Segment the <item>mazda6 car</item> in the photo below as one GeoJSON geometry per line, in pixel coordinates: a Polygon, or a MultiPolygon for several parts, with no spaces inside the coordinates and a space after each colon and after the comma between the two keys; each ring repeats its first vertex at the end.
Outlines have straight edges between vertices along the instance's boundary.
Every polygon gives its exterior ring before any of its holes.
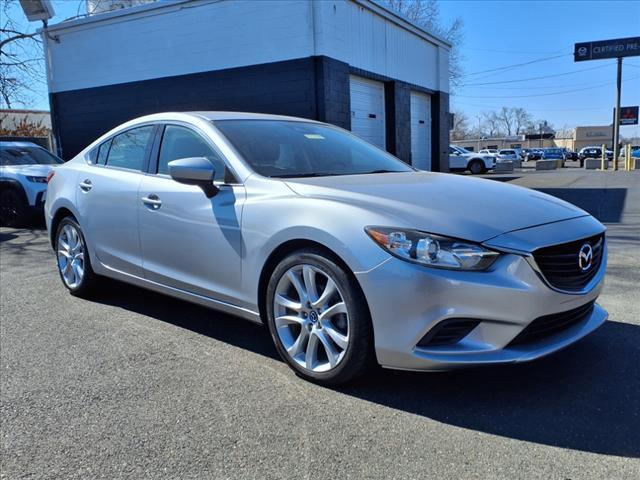
{"type": "Polygon", "coordinates": [[[131,121],[108,132],[50,174],[45,219],[63,284],[73,295],[100,294],[100,278],[109,277],[200,304],[239,317],[266,324],[279,354],[301,377],[330,385],[351,380],[376,364],[389,368],[426,371],[530,361],[567,347],[603,324],[608,314],[595,302],[603,285],[607,253],[605,227],[586,212],[552,196],[500,182],[441,173],[421,172],[340,128],[310,120],[257,114],[212,112],[154,114],[131,121]]]}

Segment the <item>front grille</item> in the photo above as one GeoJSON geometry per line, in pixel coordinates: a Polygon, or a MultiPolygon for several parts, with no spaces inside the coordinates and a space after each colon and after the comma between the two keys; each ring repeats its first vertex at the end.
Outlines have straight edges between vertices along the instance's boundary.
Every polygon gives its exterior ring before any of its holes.
{"type": "Polygon", "coordinates": [[[522,332],[509,343],[509,346],[518,345],[534,342],[565,330],[579,323],[587,318],[593,310],[595,301],[592,301],[582,306],[568,311],[540,317],[531,322],[522,332]]]}
{"type": "Polygon", "coordinates": [[[567,291],[580,291],[591,281],[598,271],[602,260],[604,248],[604,233],[589,238],[536,250],[533,254],[536,262],[547,281],[554,287],[567,291]],[[593,257],[591,268],[583,272],[579,265],[579,259],[580,249],[587,243],[592,247],[593,257]]]}
{"type": "Polygon", "coordinates": [[[420,341],[417,345],[419,347],[429,347],[455,344],[471,332],[480,322],[479,320],[465,319],[449,319],[441,322],[431,329],[420,341]]]}

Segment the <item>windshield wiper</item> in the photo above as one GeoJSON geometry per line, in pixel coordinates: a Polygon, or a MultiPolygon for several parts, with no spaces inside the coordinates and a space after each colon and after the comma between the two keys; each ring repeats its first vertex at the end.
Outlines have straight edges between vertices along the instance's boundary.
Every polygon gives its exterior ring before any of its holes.
{"type": "Polygon", "coordinates": [[[366,172],[362,172],[362,174],[369,174],[388,173],[403,173],[400,171],[391,170],[383,169],[377,169],[379,170],[375,170],[366,172]]]}

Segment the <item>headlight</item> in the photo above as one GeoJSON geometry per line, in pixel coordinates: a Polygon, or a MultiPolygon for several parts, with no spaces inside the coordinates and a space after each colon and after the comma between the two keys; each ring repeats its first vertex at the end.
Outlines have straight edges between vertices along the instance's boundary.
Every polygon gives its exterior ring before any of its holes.
{"type": "Polygon", "coordinates": [[[431,267],[449,269],[478,271],[487,269],[498,257],[499,253],[485,248],[480,245],[437,235],[411,230],[382,227],[366,227],[365,232],[382,248],[398,258],[411,262],[431,267]]]}
{"type": "Polygon", "coordinates": [[[26,179],[31,182],[36,183],[47,183],[47,177],[35,176],[26,176],[26,179]]]}

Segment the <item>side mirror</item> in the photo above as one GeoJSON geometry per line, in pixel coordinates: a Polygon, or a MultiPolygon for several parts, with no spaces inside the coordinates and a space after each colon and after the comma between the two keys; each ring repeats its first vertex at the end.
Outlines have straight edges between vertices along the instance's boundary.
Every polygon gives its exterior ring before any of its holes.
{"type": "Polygon", "coordinates": [[[215,168],[209,160],[203,157],[193,157],[169,161],[168,166],[170,176],[177,182],[189,185],[195,185],[201,188],[207,197],[211,198],[216,195],[219,189],[213,183],[215,176],[215,168]]]}

